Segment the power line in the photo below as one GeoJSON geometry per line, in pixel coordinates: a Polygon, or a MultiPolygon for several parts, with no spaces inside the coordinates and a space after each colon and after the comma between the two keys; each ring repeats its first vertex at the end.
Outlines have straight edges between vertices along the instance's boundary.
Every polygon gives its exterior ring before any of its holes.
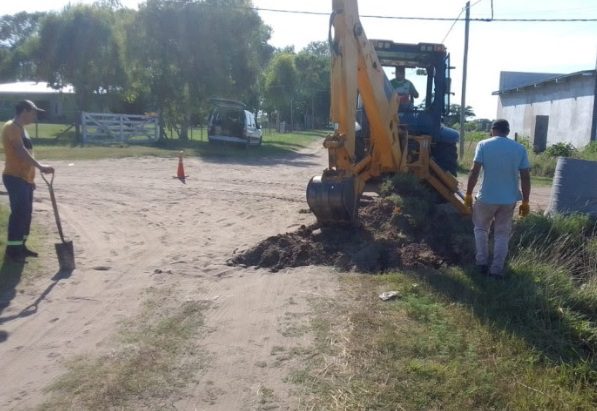
{"type": "MultiPolygon", "coordinates": [[[[460,17],[465,10],[466,10],[466,6],[461,9],[461,10],[459,14],[456,18],[446,34],[441,42],[439,42],[443,44],[454,27],[457,22],[458,22],[460,17]]],[[[477,0],[476,2],[469,6],[469,9],[477,5],[483,1],[484,0],[477,0]]],[[[470,18],[467,20],[470,21],[470,18]]]]}
{"type": "MultiPolygon", "coordinates": [[[[597,22],[597,18],[470,18],[469,21],[488,22],[570,22],[597,22]]],[[[466,20],[459,17],[455,19],[444,17],[401,16],[364,15],[360,15],[360,18],[382,19],[401,20],[435,21],[464,21],[466,20]]],[[[274,9],[253,7],[252,10],[270,12],[292,14],[317,15],[320,16],[329,16],[329,12],[320,12],[293,10],[274,9]]]]}
{"type": "Polygon", "coordinates": [[[451,26],[441,42],[439,42],[443,44],[450,33],[458,21],[459,21],[460,17],[465,9],[466,8],[462,8],[459,14],[453,22],[451,26]]]}

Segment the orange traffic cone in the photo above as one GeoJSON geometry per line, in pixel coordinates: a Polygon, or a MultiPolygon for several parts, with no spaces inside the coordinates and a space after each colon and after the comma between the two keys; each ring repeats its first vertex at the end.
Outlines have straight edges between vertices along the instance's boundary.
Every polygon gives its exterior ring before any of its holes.
{"type": "Polygon", "coordinates": [[[178,178],[181,182],[186,183],[186,179],[187,175],[185,175],[184,167],[183,162],[183,152],[181,151],[178,156],[179,159],[177,171],[177,176],[174,178],[178,178]]]}

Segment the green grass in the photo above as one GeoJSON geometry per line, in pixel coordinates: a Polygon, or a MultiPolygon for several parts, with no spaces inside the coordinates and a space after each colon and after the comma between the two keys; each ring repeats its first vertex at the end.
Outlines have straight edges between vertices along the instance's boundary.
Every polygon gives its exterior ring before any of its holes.
{"type": "Polygon", "coordinates": [[[311,324],[316,336],[314,352],[320,353],[293,374],[290,379],[301,386],[305,407],[311,409],[565,409],[592,410],[597,406],[597,304],[597,241],[594,221],[584,216],[550,218],[534,215],[517,224],[512,242],[512,257],[507,279],[503,281],[492,280],[478,274],[469,266],[398,273],[376,276],[344,276],[341,297],[335,300],[320,300],[317,316],[311,324]],[[389,290],[399,291],[399,299],[382,302],[376,295],[389,290]]]}
{"type": "Polygon", "coordinates": [[[176,155],[181,149],[188,155],[203,157],[220,157],[253,160],[291,154],[296,152],[323,138],[327,132],[323,131],[298,132],[282,134],[265,130],[262,147],[246,147],[239,145],[219,143],[215,144],[208,143],[205,136],[203,140],[199,139],[200,133],[195,131],[192,140],[169,139],[154,143],[149,141],[136,143],[95,146],[94,145],[78,146],[73,145],[74,137],[74,130],[63,133],[68,126],[51,124],[39,124],[36,138],[35,124],[27,127],[33,141],[36,158],[47,161],[54,160],[93,160],[107,158],[117,158],[151,156],[164,157],[176,155]]]}
{"type": "Polygon", "coordinates": [[[320,355],[313,359],[309,367],[293,375],[293,379],[307,389],[303,394],[310,408],[323,409],[332,402],[334,409],[591,409],[597,404],[593,389],[595,364],[585,358],[568,361],[558,361],[545,356],[536,345],[537,341],[519,330],[512,331],[508,323],[515,315],[509,312],[500,312],[500,305],[521,309],[524,304],[524,293],[516,293],[514,299],[509,292],[519,284],[505,287],[477,279],[468,283],[465,272],[457,270],[450,273],[432,274],[425,276],[399,274],[380,277],[361,277],[346,287],[357,288],[362,296],[350,296],[361,301],[349,307],[327,306],[325,312],[334,317],[319,318],[317,342],[320,355]],[[401,298],[395,302],[383,303],[375,296],[376,291],[400,290],[401,298]],[[435,287],[450,281],[454,295],[446,295],[435,287]],[[334,327],[334,322],[344,321],[345,327],[342,331],[334,327]]]}

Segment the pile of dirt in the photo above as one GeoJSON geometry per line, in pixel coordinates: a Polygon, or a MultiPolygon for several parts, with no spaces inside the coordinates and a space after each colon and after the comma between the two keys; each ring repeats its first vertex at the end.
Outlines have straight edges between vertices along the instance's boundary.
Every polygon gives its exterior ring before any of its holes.
{"type": "Polygon", "coordinates": [[[341,271],[353,271],[373,273],[380,273],[423,266],[437,268],[443,265],[461,264],[471,261],[473,254],[472,226],[469,217],[461,217],[448,204],[432,205],[421,211],[420,204],[409,207],[401,207],[389,199],[364,197],[359,208],[359,225],[355,227],[331,227],[315,225],[300,227],[297,231],[268,238],[249,250],[235,256],[230,260],[230,264],[270,268],[273,272],[284,268],[311,265],[323,265],[332,266],[341,271]]]}

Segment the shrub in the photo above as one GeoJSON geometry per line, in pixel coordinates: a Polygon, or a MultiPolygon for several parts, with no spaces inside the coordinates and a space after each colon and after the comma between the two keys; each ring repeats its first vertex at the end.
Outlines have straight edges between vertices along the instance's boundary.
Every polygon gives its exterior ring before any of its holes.
{"type": "Polygon", "coordinates": [[[465,137],[465,141],[473,141],[477,142],[487,138],[489,138],[489,134],[487,132],[481,131],[470,131],[472,132],[467,132],[465,137]]]}
{"type": "Polygon", "coordinates": [[[532,148],[530,137],[526,136],[519,136],[517,140],[517,142],[518,142],[525,147],[527,151],[530,151],[532,148]]]}
{"type": "Polygon", "coordinates": [[[545,152],[545,156],[546,155],[553,158],[558,157],[573,157],[577,152],[576,148],[572,144],[568,143],[558,143],[548,147],[545,152]]]}
{"type": "Polygon", "coordinates": [[[583,152],[588,153],[593,153],[597,154],[597,142],[595,141],[593,142],[592,142],[584,148],[583,152]]]}
{"type": "Polygon", "coordinates": [[[597,142],[592,142],[584,148],[580,154],[583,159],[588,160],[597,161],[597,142]]]}
{"type": "Polygon", "coordinates": [[[554,157],[550,157],[546,155],[540,155],[531,153],[529,158],[531,165],[531,175],[535,176],[544,177],[552,177],[554,176],[557,163],[557,159],[554,157]]]}

